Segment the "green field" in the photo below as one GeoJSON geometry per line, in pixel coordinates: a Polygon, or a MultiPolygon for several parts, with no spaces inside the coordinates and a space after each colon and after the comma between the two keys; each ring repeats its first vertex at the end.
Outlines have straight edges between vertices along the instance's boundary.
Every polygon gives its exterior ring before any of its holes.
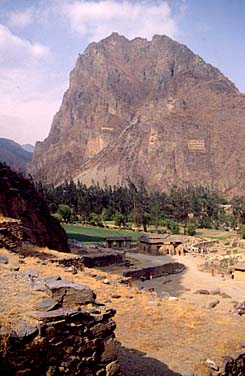
{"type": "Polygon", "coordinates": [[[64,224],[62,225],[66,232],[69,239],[75,239],[81,242],[100,242],[104,241],[105,238],[111,236],[131,236],[133,240],[134,241],[138,241],[138,238],[144,234],[141,232],[130,231],[124,230],[117,230],[105,228],[90,227],[78,225],[66,225],[64,224]]]}

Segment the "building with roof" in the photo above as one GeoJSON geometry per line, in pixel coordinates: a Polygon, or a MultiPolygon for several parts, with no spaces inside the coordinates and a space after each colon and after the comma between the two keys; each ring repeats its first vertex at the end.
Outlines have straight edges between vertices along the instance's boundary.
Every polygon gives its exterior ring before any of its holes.
{"type": "Polygon", "coordinates": [[[132,237],[119,237],[113,236],[111,237],[106,237],[105,239],[105,243],[107,248],[124,249],[131,249],[132,237]]]}
{"type": "Polygon", "coordinates": [[[186,238],[180,235],[158,234],[152,234],[148,235],[143,235],[139,240],[139,248],[140,252],[155,255],[173,255],[182,254],[184,247],[184,243],[186,243],[186,238]]]}

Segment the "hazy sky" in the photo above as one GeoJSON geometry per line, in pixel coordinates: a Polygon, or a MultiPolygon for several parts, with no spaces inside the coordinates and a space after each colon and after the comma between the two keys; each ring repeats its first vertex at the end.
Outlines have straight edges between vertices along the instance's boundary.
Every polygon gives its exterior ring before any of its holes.
{"type": "Polygon", "coordinates": [[[20,143],[34,143],[47,137],[53,117],[58,110],[64,93],[68,86],[69,71],[74,67],[77,57],[91,41],[98,41],[115,31],[130,38],[141,36],[150,40],[154,34],[165,34],[186,45],[208,62],[219,68],[245,94],[245,0],[177,0],[155,1],[127,1],[105,0],[101,1],[63,0],[0,0],[0,137],[10,138],[20,143]]]}

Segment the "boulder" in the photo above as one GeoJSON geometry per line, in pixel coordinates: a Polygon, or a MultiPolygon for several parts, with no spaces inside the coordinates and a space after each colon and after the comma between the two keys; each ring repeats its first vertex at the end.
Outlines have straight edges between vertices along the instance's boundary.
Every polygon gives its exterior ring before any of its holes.
{"type": "Polygon", "coordinates": [[[51,283],[46,283],[46,290],[49,296],[50,296],[54,299],[60,303],[65,305],[76,304],[82,304],[93,303],[95,300],[95,295],[91,289],[88,286],[71,282],[59,280],[51,283]]]}
{"type": "Polygon", "coordinates": [[[199,294],[208,295],[210,294],[208,290],[202,289],[200,289],[196,291],[195,294],[199,294]]]}
{"type": "Polygon", "coordinates": [[[1,255],[0,256],[0,264],[7,264],[8,262],[9,261],[7,256],[1,255]]]}
{"type": "Polygon", "coordinates": [[[215,299],[217,300],[214,300],[207,304],[206,308],[209,309],[211,309],[215,307],[219,304],[219,300],[215,299]]]}
{"type": "Polygon", "coordinates": [[[210,291],[210,294],[213,295],[220,295],[221,293],[221,292],[220,288],[216,288],[216,289],[210,291]]]}
{"type": "Polygon", "coordinates": [[[44,298],[38,301],[40,302],[37,303],[35,308],[39,310],[50,311],[59,308],[60,305],[59,304],[57,301],[51,298],[44,298]]]}
{"type": "Polygon", "coordinates": [[[101,359],[102,363],[111,362],[117,360],[117,356],[118,356],[117,352],[117,348],[115,340],[114,335],[110,335],[104,342],[104,346],[103,351],[101,355],[101,359]]]}

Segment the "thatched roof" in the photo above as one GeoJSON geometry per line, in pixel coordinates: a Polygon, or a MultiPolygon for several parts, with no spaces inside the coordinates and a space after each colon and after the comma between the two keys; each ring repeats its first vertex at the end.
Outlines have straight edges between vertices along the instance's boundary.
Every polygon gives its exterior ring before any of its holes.
{"type": "Polygon", "coordinates": [[[140,242],[146,243],[149,244],[161,244],[178,243],[184,243],[188,240],[187,239],[186,237],[181,235],[157,234],[152,234],[148,235],[144,235],[140,238],[140,242]]]}
{"type": "Polygon", "coordinates": [[[140,242],[144,242],[150,244],[163,244],[163,243],[169,235],[170,234],[148,234],[150,235],[145,235],[141,236],[139,240],[140,242]]]}
{"type": "Polygon", "coordinates": [[[123,237],[117,236],[110,236],[112,237],[107,237],[106,236],[105,241],[132,241],[132,237],[127,236],[125,237],[121,236],[123,237]]]}

